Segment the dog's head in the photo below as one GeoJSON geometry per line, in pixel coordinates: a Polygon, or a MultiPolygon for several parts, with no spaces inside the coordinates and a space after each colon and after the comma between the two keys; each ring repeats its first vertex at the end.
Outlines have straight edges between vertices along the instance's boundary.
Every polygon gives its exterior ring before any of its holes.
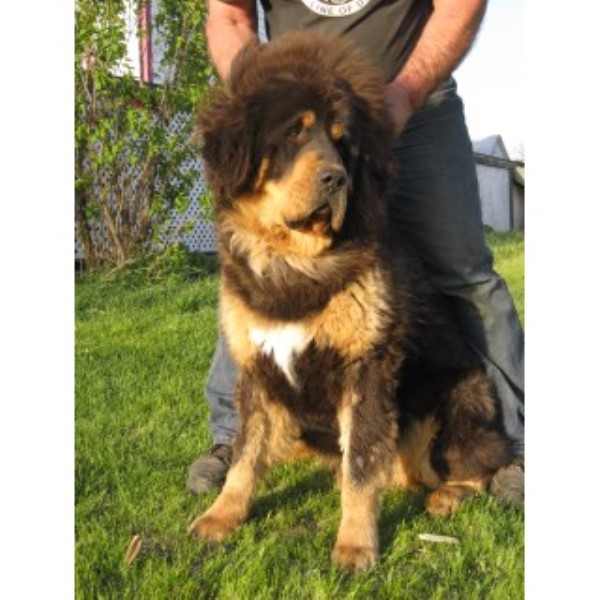
{"type": "Polygon", "coordinates": [[[337,39],[294,32],[264,46],[252,45],[243,50],[233,63],[229,88],[220,88],[199,112],[199,130],[203,145],[202,152],[210,185],[215,193],[217,215],[222,230],[242,230],[281,254],[314,257],[330,247],[334,239],[346,235],[356,221],[366,230],[377,219],[391,141],[391,127],[383,101],[384,84],[379,72],[366,61],[356,47],[337,39]]]}

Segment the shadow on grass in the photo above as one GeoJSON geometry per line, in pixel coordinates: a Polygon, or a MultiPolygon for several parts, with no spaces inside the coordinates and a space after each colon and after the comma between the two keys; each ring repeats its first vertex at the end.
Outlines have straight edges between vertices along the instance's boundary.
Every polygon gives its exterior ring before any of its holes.
{"type": "MultiPolygon", "coordinates": [[[[298,507],[317,495],[324,495],[334,492],[339,498],[339,491],[335,486],[333,473],[327,470],[316,470],[279,490],[257,497],[249,515],[249,520],[258,521],[266,518],[269,513],[298,507]]],[[[384,493],[378,524],[380,540],[380,550],[383,554],[393,544],[394,540],[403,527],[407,526],[424,514],[425,510],[424,501],[425,493],[421,491],[407,491],[391,490],[384,493]]]]}
{"type": "Polygon", "coordinates": [[[271,512],[281,510],[289,506],[302,504],[309,496],[322,495],[331,492],[334,488],[333,474],[326,470],[319,469],[310,473],[298,480],[294,483],[287,485],[282,489],[258,496],[254,502],[248,519],[257,520],[265,518],[271,512]]]}
{"type": "Polygon", "coordinates": [[[424,493],[412,491],[395,491],[387,493],[380,512],[379,525],[380,550],[383,555],[390,546],[391,546],[401,528],[421,516],[425,512],[424,501],[424,493]]]}

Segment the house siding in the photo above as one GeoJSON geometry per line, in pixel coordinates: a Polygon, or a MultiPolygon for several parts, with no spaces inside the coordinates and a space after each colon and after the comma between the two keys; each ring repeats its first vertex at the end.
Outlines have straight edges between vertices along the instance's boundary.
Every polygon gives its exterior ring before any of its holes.
{"type": "Polygon", "coordinates": [[[481,164],[477,164],[476,169],[480,193],[480,197],[482,212],[483,223],[498,232],[507,232],[512,228],[511,217],[511,186],[512,174],[510,170],[506,168],[481,164]]]}

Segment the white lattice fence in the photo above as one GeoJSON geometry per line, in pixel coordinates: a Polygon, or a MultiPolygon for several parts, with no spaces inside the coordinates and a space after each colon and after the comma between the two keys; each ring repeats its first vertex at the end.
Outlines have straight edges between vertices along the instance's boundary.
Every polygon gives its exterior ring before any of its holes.
{"type": "MultiPolygon", "coordinates": [[[[213,224],[210,220],[206,219],[202,209],[200,200],[207,192],[207,188],[203,174],[203,166],[199,157],[182,164],[182,170],[187,172],[191,171],[197,173],[197,177],[190,193],[190,204],[182,214],[175,210],[170,211],[170,218],[165,228],[165,234],[160,238],[160,243],[167,245],[175,243],[183,243],[190,251],[207,253],[216,251],[216,238],[213,224]]],[[[94,223],[90,232],[95,241],[101,243],[104,238],[102,223],[94,223]]],[[[179,115],[173,119],[172,127],[175,132],[181,131],[185,127],[188,116],[184,115],[179,115]]],[[[83,258],[77,227],[75,227],[75,259],[78,260],[83,258]]],[[[139,172],[139,168],[130,167],[126,170],[123,178],[135,179],[139,172]]],[[[109,173],[99,173],[97,178],[105,182],[109,173]]]]}
{"type": "Polygon", "coordinates": [[[207,186],[204,179],[202,162],[199,158],[184,165],[184,169],[191,169],[199,174],[190,193],[190,203],[185,212],[179,214],[176,210],[171,211],[170,220],[165,238],[160,241],[166,244],[179,242],[185,245],[189,250],[197,252],[214,252],[216,248],[216,237],[213,223],[205,218],[200,203],[200,198],[207,193],[207,186]]]}

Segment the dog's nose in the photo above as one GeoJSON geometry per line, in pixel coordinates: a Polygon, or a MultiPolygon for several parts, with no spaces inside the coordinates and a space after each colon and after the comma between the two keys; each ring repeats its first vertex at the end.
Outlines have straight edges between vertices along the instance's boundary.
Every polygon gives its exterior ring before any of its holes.
{"type": "Polygon", "coordinates": [[[328,167],[330,168],[323,169],[319,172],[318,177],[321,186],[324,191],[329,194],[336,192],[346,184],[347,178],[345,170],[339,167],[328,167]]]}

